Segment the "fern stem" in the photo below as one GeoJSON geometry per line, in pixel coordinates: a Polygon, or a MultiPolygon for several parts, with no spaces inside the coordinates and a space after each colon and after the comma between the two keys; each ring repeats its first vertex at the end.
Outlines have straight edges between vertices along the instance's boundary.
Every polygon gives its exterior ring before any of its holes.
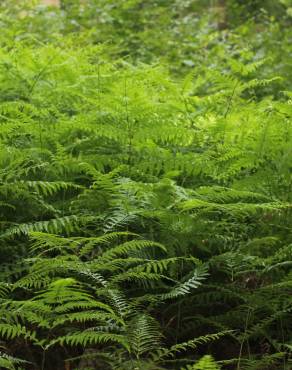
{"type": "Polygon", "coordinates": [[[243,336],[240,346],[239,357],[238,356],[237,370],[240,370],[240,365],[242,356],[243,348],[243,347],[245,340],[247,329],[251,314],[252,309],[250,308],[249,307],[247,314],[245,324],[243,336]]]}
{"type": "Polygon", "coordinates": [[[44,348],[42,358],[41,369],[42,370],[46,369],[45,368],[46,355],[46,351],[44,348]]]}

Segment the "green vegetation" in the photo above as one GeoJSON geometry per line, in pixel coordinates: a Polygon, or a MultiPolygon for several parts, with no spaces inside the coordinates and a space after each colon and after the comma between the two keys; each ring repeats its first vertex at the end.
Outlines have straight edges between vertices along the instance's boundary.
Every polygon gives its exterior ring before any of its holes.
{"type": "Polygon", "coordinates": [[[291,26],[292,4],[289,0],[254,1],[100,0],[63,0],[58,7],[49,7],[34,1],[7,1],[0,3],[0,91],[0,369],[29,370],[131,370],[287,370],[291,369],[292,329],[292,237],[291,232],[292,210],[292,109],[291,26]]]}

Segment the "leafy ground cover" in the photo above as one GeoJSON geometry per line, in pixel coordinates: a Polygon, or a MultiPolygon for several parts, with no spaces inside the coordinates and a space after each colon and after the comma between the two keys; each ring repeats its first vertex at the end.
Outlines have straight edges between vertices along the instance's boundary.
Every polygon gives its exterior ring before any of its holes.
{"type": "Polygon", "coordinates": [[[50,7],[34,2],[1,2],[0,131],[0,367],[6,369],[102,369],[259,370],[290,369],[291,336],[292,246],[291,229],[292,169],[291,82],[291,9],[289,1],[251,2],[229,1],[207,2],[201,1],[61,1],[59,7],[50,7]]]}

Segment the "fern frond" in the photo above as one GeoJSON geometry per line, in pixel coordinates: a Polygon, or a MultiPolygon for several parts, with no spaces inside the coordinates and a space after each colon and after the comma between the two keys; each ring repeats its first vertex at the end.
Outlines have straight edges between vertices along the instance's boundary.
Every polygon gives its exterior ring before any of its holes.
{"type": "Polygon", "coordinates": [[[160,346],[160,342],[161,336],[158,324],[152,317],[142,313],[139,315],[134,317],[129,324],[128,331],[128,335],[131,351],[136,357],[138,359],[145,353],[149,352],[156,349],[160,346]]]}
{"type": "Polygon", "coordinates": [[[201,285],[203,280],[205,280],[208,275],[208,271],[207,273],[208,267],[205,265],[201,265],[196,268],[189,279],[184,282],[179,283],[177,287],[174,288],[169,292],[162,295],[162,299],[172,299],[189,294],[190,293],[192,289],[196,289],[201,285]]]}
{"type": "Polygon", "coordinates": [[[174,345],[169,349],[163,349],[158,352],[156,359],[160,361],[167,357],[175,357],[176,354],[179,353],[183,352],[189,349],[196,349],[199,345],[211,342],[219,339],[223,336],[227,335],[230,331],[224,331],[212,334],[207,334],[207,335],[196,338],[183,343],[181,343],[174,345]]]}
{"type": "Polygon", "coordinates": [[[129,350],[129,344],[123,335],[118,334],[106,333],[99,332],[92,329],[87,330],[78,332],[61,337],[56,340],[52,341],[48,346],[49,347],[59,344],[65,344],[71,346],[80,346],[85,347],[89,345],[99,344],[104,345],[108,343],[115,343],[121,346],[127,350],[129,350]]]}
{"type": "Polygon", "coordinates": [[[2,369],[15,370],[19,368],[19,366],[24,366],[28,364],[29,364],[29,362],[12,356],[0,351],[0,366],[2,369]]]}
{"type": "Polygon", "coordinates": [[[19,236],[23,234],[28,235],[32,232],[38,232],[47,231],[45,232],[56,234],[64,232],[68,234],[73,231],[79,229],[80,221],[81,221],[79,217],[75,215],[66,216],[53,219],[46,221],[38,221],[33,223],[21,224],[13,227],[5,231],[1,236],[2,238],[6,238],[10,237],[19,236]]]}
{"type": "Polygon", "coordinates": [[[37,340],[36,339],[36,333],[30,331],[25,328],[25,327],[18,324],[13,325],[11,324],[0,323],[0,335],[2,338],[13,339],[17,337],[24,337],[25,339],[29,339],[33,341],[37,340]]]}
{"type": "Polygon", "coordinates": [[[116,247],[109,249],[109,250],[102,253],[102,258],[113,258],[119,256],[131,254],[146,249],[156,248],[161,250],[166,253],[166,247],[161,244],[156,242],[145,240],[133,240],[124,243],[116,247]]]}
{"type": "Polygon", "coordinates": [[[220,370],[220,369],[219,365],[217,365],[214,359],[209,355],[205,355],[197,362],[196,362],[193,366],[189,365],[185,368],[180,369],[182,370],[220,370]]]}

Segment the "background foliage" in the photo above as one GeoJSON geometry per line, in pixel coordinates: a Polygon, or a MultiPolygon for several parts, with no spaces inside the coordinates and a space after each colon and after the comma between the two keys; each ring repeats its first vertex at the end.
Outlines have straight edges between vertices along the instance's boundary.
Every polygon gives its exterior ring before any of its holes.
{"type": "Polygon", "coordinates": [[[6,369],[197,369],[288,370],[291,366],[291,201],[292,197],[291,56],[291,2],[287,1],[164,1],[116,0],[60,1],[60,7],[47,6],[38,2],[1,1],[0,131],[0,367],[6,369]]]}

